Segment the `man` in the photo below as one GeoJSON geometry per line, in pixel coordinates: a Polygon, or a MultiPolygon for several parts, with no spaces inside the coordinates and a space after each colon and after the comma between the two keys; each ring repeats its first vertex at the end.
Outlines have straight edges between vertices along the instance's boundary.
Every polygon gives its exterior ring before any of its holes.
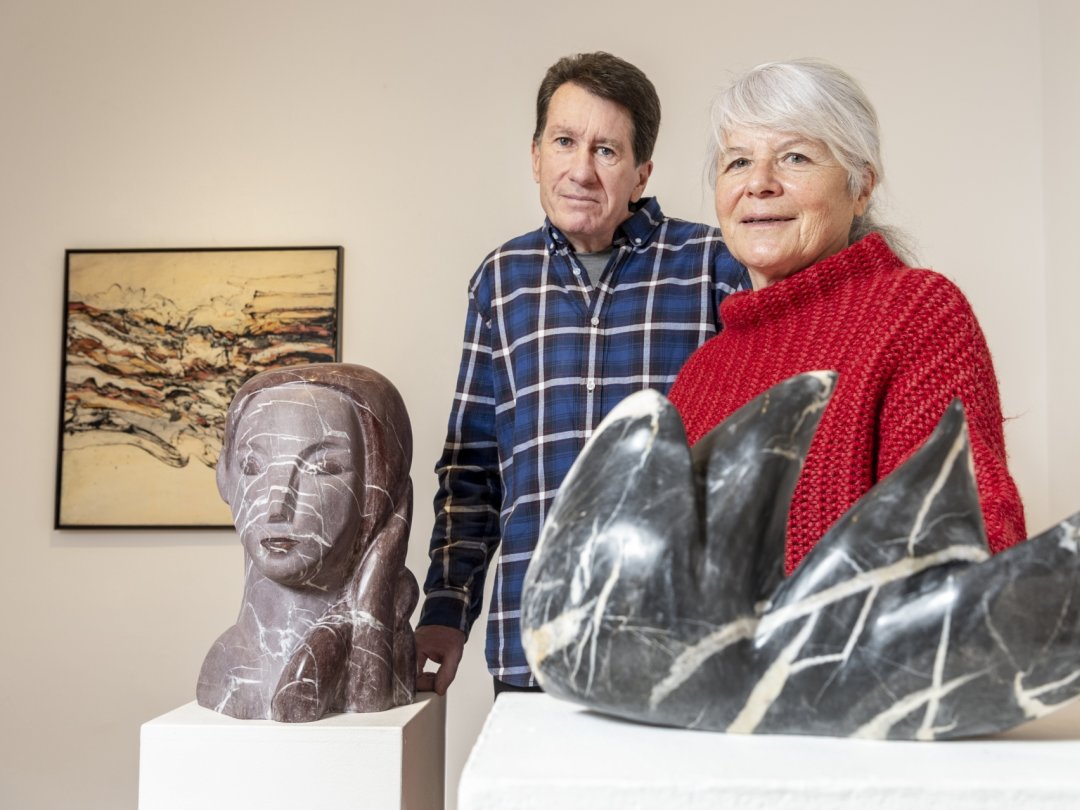
{"type": "Polygon", "coordinates": [[[539,89],[531,165],[547,220],[540,229],[512,240],[488,255],[470,282],[464,348],[444,452],[436,467],[439,483],[425,602],[416,635],[418,669],[428,660],[441,664],[437,672],[420,675],[416,686],[443,694],[454,678],[470,628],[481,611],[485,574],[501,543],[488,625],[486,655],[497,691],[536,688],[522,649],[519,622],[522,581],[548,508],[576,456],[607,413],[626,395],[646,387],[666,391],[687,356],[716,331],[719,302],[745,281],[742,268],[730,257],[716,229],[664,217],[655,199],[642,197],[652,170],[651,156],[660,124],[660,105],[653,85],[639,69],[607,53],[592,53],[563,58],[549,69],[539,89]]]}

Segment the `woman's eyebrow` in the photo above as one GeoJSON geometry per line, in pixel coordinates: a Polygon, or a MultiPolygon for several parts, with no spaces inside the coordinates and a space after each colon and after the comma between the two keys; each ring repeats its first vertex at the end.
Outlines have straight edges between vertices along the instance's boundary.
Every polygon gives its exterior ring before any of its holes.
{"type": "Polygon", "coordinates": [[[798,146],[804,147],[809,146],[814,146],[816,142],[804,136],[795,135],[780,142],[777,146],[777,151],[784,151],[792,148],[798,146]]]}

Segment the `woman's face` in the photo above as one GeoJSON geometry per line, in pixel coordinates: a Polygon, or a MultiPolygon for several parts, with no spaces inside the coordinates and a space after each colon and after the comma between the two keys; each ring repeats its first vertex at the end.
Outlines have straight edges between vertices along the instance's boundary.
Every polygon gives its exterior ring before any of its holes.
{"type": "Polygon", "coordinates": [[[824,143],[795,133],[752,128],[736,128],[724,136],[718,160],[715,200],[718,223],[732,255],[748,268],[755,290],[765,287],[845,248],[853,218],[865,212],[874,180],[869,173],[863,191],[854,199],[848,188],[848,175],[824,143]]]}
{"type": "Polygon", "coordinates": [[[269,579],[288,586],[339,587],[345,582],[360,528],[363,510],[359,498],[360,429],[352,403],[345,395],[327,387],[309,385],[272,388],[253,395],[238,423],[233,448],[230,505],[241,540],[256,569],[269,579]]]}

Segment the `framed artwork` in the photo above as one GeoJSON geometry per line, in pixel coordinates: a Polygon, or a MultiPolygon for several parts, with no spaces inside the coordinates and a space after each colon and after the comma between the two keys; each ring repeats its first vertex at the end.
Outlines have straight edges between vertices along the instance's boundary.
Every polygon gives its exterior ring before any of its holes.
{"type": "Polygon", "coordinates": [[[230,511],[217,492],[214,469],[221,447],[225,415],[235,391],[252,375],[271,368],[339,359],[343,248],[337,247],[118,250],[67,250],[66,259],[61,409],[55,524],[56,528],[232,528],[230,511]]]}

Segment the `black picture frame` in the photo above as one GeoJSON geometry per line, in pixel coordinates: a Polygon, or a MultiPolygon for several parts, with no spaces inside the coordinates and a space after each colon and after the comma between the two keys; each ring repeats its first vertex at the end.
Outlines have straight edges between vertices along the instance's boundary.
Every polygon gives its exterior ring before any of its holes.
{"type": "Polygon", "coordinates": [[[340,361],[344,249],[340,246],[274,247],[73,249],[66,250],[60,410],[54,526],[58,529],[222,529],[234,525],[214,483],[214,465],[220,450],[225,414],[234,393],[245,380],[262,370],[306,363],[340,361]]]}

